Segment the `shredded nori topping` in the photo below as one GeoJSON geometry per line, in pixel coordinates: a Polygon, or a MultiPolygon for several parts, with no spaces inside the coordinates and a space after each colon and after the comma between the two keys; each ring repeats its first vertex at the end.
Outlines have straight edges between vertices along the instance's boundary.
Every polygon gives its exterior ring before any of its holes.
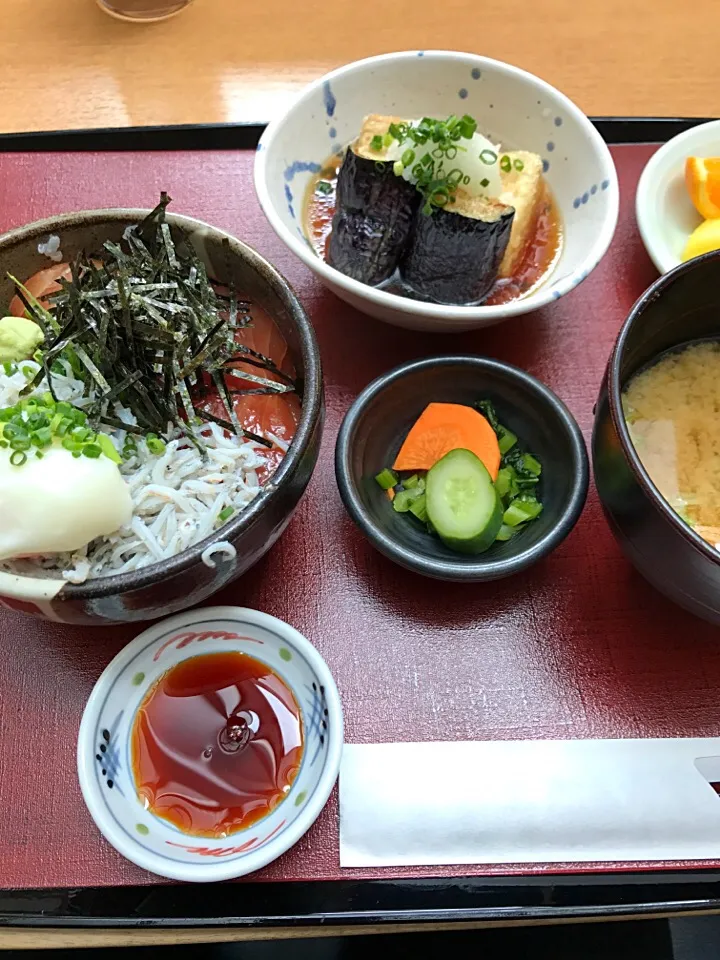
{"type": "Polygon", "coordinates": [[[234,411],[233,395],[282,393],[295,390],[294,380],[278,369],[272,360],[236,342],[237,331],[252,323],[249,303],[238,299],[235,289],[214,286],[185,236],[175,240],[164,215],[171,198],[163,191],[159,205],[139,224],[126,230],[121,244],[106,242],[99,257],[83,252],[71,263],[71,280],[59,279],[62,290],[48,298],[49,310],[12,277],[27,313],[45,332],[42,368],[22,392],[29,393],[44,376],[54,395],[52,363],[61,355],[71,363],[76,376],[83,380],[96,399],[87,411],[90,422],[120,427],[133,433],[152,433],[167,438],[177,427],[201,447],[197,429],[205,422],[218,423],[226,429],[270,447],[273,443],[242,428],[234,411]],[[192,399],[216,390],[228,415],[222,420],[196,407],[192,399]],[[110,403],[118,401],[136,417],[138,428],[131,427],[114,417],[110,403]],[[236,368],[239,362],[258,369],[257,375],[236,368]],[[239,379],[251,384],[251,389],[232,389],[239,379]],[[269,379],[259,374],[264,369],[279,379],[269,379]]]}

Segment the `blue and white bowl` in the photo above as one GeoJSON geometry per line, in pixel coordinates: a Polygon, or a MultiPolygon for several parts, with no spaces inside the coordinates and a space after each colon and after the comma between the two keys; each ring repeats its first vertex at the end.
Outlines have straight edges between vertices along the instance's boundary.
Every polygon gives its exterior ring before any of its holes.
{"type": "Polygon", "coordinates": [[[255,186],[262,207],[275,232],[333,292],[363,312],[395,325],[420,330],[456,331],[483,327],[539,308],[566,294],[588,276],[606,252],[615,230],[619,206],[618,177],[607,145],[582,111],[564,95],[544,81],[511,65],[472,54],[443,51],[410,51],[379,56],[351,63],[322,77],[307,88],[282,117],[269,125],[259,144],[255,164],[255,186]],[[312,177],[330,157],[356,138],[364,117],[370,113],[415,117],[469,113],[477,119],[480,131],[509,149],[525,149],[543,156],[545,175],[560,209],[565,237],[563,252],[551,276],[535,293],[503,305],[468,307],[419,302],[362,284],[326,264],[312,249],[303,230],[303,205],[312,177]]]}
{"type": "Polygon", "coordinates": [[[325,805],[338,776],[343,740],[343,718],[338,690],[326,664],[310,642],[289,625],[265,613],[236,607],[210,607],[183,613],[152,626],[122,650],[102,673],[85,707],[78,739],[78,772],[82,792],[91,815],[106,839],[124,856],[146,870],[168,878],[185,881],[219,881],[246,875],[268,864],[292,847],[314,822],[325,805]],[[304,749],[300,769],[286,798],[266,817],[224,839],[191,836],[147,811],[136,793],[130,757],[131,732],[137,709],[156,681],[177,663],[200,654],[232,651],[244,652],[268,665],[291,689],[301,709],[304,737],[304,749]]]}

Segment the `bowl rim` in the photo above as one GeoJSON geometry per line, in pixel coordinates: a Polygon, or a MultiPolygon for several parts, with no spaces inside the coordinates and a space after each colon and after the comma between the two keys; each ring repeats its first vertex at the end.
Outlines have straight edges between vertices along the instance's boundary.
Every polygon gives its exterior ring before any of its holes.
{"type": "Polygon", "coordinates": [[[443,320],[480,320],[488,323],[527,313],[550,303],[571,291],[591,273],[603,258],[614,236],[619,214],[619,185],[617,171],[608,146],[594,125],[573,101],[546,81],[527,71],[502,61],[467,52],[439,50],[411,50],[388,53],[353,61],[323,75],[308,85],[291,103],[282,115],[268,125],[258,143],[254,166],[254,185],[262,210],[276,234],[308,267],[329,283],[339,286],[348,294],[372,302],[375,306],[412,315],[443,320]],[[325,85],[344,75],[392,60],[414,62],[420,55],[427,60],[458,60],[479,68],[489,69],[521,79],[533,85],[542,93],[556,100],[578,123],[600,159],[610,187],[605,191],[608,200],[607,213],[591,247],[582,261],[570,272],[553,280],[552,273],[538,290],[526,298],[491,306],[455,306],[412,300],[366,284],[346,276],[323,260],[299,237],[286,226],[274,207],[266,181],[266,158],[286,119],[325,85]]]}
{"type": "Polygon", "coordinates": [[[411,571],[435,578],[463,582],[477,582],[498,579],[518,573],[549,554],[567,537],[577,523],[586,502],[590,472],[587,448],[580,428],[567,407],[552,390],[526,371],[499,360],[462,354],[450,354],[409,361],[376,378],[359,394],[346,413],[338,435],[335,451],[335,465],[336,479],[342,501],[351,518],[373,545],[390,559],[411,571]],[[482,560],[475,560],[459,555],[457,560],[438,560],[425,557],[397,543],[378,526],[363,505],[351,467],[355,431],[369,402],[398,380],[440,366],[451,367],[463,364],[483,373],[508,375],[553,411],[569,442],[573,469],[573,479],[570,493],[556,523],[539,542],[502,560],[487,559],[488,553],[481,554],[482,560]]]}
{"type": "MultiPolygon", "coordinates": [[[[310,319],[292,287],[281,273],[254,249],[235,236],[202,220],[186,215],[168,211],[166,217],[169,223],[189,232],[208,231],[221,239],[226,238],[236,245],[236,252],[270,287],[284,305],[298,332],[299,346],[304,368],[304,390],[301,414],[296,433],[272,480],[249,505],[223,527],[224,539],[236,538],[253,525],[264,508],[279,498],[283,482],[298,466],[309,444],[322,409],[322,373],[320,351],[310,319]]],[[[136,571],[92,578],[79,585],[58,579],[29,576],[12,573],[6,574],[20,586],[11,594],[27,599],[46,599],[48,583],[59,588],[63,600],[83,601],[145,588],[174,576],[201,562],[202,553],[218,539],[216,530],[197,544],[166,560],[150,564],[136,571]]],[[[0,235],[0,256],[20,242],[29,241],[47,233],[59,233],[68,226],[79,227],[117,221],[140,222],[151,210],[138,208],[109,208],[65,213],[29,223],[0,235]]]]}
{"type": "Polygon", "coordinates": [[[625,346],[634,324],[641,319],[645,311],[652,303],[661,298],[666,289],[680,277],[711,262],[717,262],[720,268],[720,250],[712,252],[680,264],[662,275],[636,300],[621,328],[610,356],[605,376],[605,383],[611,420],[618,436],[626,459],[640,487],[647,496],[650,503],[663,518],[668,521],[690,546],[716,564],[720,564],[720,553],[684,522],[663,496],[646,471],[635,449],[622,411],[621,368],[625,346]]]}
{"type": "MultiPolygon", "coordinates": [[[[138,866],[159,876],[182,881],[213,882],[235,878],[257,871],[290,850],[309,829],[323,810],[337,781],[344,742],[344,720],[340,695],[334,678],[322,655],[306,637],[288,623],[269,614],[249,608],[224,605],[196,608],[155,622],[121,649],[104,669],[94,686],[84,708],[77,739],[77,771],[83,799],[94,822],[107,841],[123,856],[138,866]],[[292,824],[256,851],[250,851],[235,859],[196,864],[176,862],[177,869],[168,866],[166,861],[145,850],[115,827],[103,804],[97,802],[95,781],[93,776],[95,748],[93,743],[94,725],[107,688],[132,658],[138,647],[172,630],[201,624],[207,617],[241,621],[246,625],[261,627],[281,636],[289,647],[301,653],[325,688],[326,706],[333,721],[329,726],[327,756],[316,787],[308,797],[292,824]]],[[[181,657],[183,661],[199,654],[188,651],[181,657]]]]}
{"type": "Polygon", "coordinates": [[[639,179],[635,196],[635,213],[640,235],[647,252],[657,269],[662,275],[674,269],[679,265],[677,258],[671,255],[666,246],[658,241],[657,234],[650,229],[647,218],[647,213],[654,205],[658,185],[657,180],[658,169],[665,163],[670,152],[682,147],[684,143],[695,139],[704,132],[716,131],[720,136],[720,118],[697,124],[671,138],[659,147],[646,163],[639,179]]]}

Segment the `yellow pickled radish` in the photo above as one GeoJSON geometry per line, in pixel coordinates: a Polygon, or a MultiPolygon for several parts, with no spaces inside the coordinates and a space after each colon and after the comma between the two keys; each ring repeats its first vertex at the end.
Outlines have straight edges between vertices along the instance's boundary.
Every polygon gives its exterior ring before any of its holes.
{"type": "Polygon", "coordinates": [[[686,261],[712,251],[720,249],[720,219],[708,219],[699,225],[689,237],[682,255],[682,260],[686,261]]]}

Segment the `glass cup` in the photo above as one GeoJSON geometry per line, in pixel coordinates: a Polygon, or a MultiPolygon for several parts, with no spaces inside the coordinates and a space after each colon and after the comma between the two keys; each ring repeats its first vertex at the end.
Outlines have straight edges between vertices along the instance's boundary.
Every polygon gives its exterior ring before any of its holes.
{"type": "Polygon", "coordinates": [[[107,13],[115,18],[130,22],[157,22],[173,16],[179,13],[190,4],[193,0],[97,0],[98,6],[107,13]]]}

